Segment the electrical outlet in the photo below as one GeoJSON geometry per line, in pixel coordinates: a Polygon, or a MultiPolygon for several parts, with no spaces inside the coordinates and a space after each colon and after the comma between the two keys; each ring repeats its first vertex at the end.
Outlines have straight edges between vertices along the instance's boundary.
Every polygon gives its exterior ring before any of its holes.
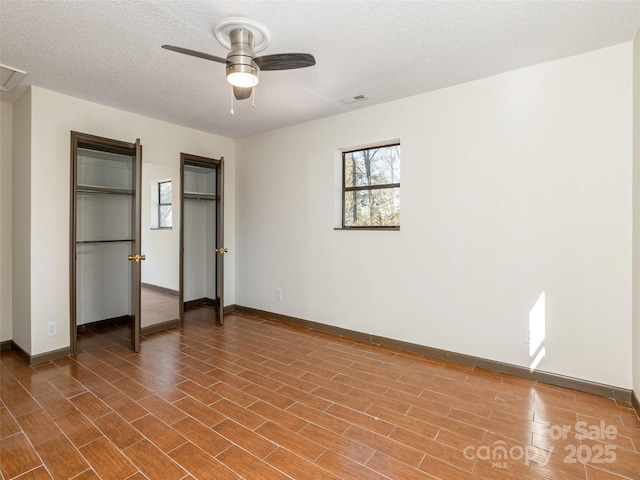
{"type": "Polygon", "coordinates": [[[277,290],[276,288],[276,298],[278,301],[282,301],[283,296],[282,293],[282,289],[278,288],[277,290]]]}
{"type": "Polygon", "coordinates": [[[529,327],[525,327],[524,330],[524,343],[526,344],[530,344],[531,340],[531,334],[530,329],[529,327]]]}
{"type": "Polygon", "coordinates": [[[48,337],[55,336],[57,333],[57,329],[56,322],[51,322],[47,323],[47,335],[48,337]]]}

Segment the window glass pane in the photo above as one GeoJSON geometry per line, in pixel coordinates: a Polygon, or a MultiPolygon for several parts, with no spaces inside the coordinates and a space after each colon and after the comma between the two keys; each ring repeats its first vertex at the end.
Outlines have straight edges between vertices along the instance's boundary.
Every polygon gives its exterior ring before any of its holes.
{"type": "Polygon", "coordinates": [[[377,185],[400,183],[400,145],[389,146],[362,150],[344,153],[345,187],[351,187],[377,185]]]}
{"type": "Polygon", "coordinates": [[[159,208],[160,214],[159,228],[172,228],[172,205],[162,206],[162,204],[159,208]]]}
{"type": "Polygon", "coordinates": [[[172,181],[168,181],[159,183],[159,204],[171,204],[172,200],[172,181]]]}
{"type": "Polygon", "coordinates": [[[367,226],[400,226],[400,188],[385,188],[378,189],[364,190],[345,192],[344,207],[344,227],[367,226]]]}

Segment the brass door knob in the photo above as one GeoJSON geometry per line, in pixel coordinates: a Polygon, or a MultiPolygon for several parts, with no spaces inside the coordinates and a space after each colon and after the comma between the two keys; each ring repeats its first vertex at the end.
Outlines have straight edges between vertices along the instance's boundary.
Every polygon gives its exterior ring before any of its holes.
{"type": "Polygon", "coordinates": [[[138,262],[142,260],[146,260],[146,256],[145,255],[141,255],[135,254],[137,255],[128,255],[128,259],[129,261],[134,260],[132,261],[138,262]]]}
{"type": "Polygon", "coordinates": [[[229,252],[227,248],[216,248],[215,251],[216,253],[220,253],[220,254],[229,252]]]}

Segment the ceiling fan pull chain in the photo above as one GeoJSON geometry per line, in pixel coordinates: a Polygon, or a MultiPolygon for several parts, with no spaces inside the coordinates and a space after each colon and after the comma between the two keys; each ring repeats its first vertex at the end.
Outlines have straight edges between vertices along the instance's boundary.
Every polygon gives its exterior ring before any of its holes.
{"type": "Polygon", "coordinates": [[[256,93],[257,87],[253,87],[252,92],[252,107],[254,107],[255,109],[256,103],[255,104],[256,93]]]}

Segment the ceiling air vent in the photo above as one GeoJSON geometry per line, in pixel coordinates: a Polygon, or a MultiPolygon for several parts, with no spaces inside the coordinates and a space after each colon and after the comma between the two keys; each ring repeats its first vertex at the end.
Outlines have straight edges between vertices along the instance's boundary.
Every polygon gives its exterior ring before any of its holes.
{"type": "Polygon", "coordinates": [[[370,98],[362,94],[360,94],[355,96],[342,99],[341,102],[345,103],[346,104],[350,104],[362,101],[367,100],[370,98]]]}
{"type": "Polygon", "coordinates": [[[15,68],[0,64],[0,91],[11,92],[22,80],[26,76],[26,72],[19,70],[15,68]]]}

